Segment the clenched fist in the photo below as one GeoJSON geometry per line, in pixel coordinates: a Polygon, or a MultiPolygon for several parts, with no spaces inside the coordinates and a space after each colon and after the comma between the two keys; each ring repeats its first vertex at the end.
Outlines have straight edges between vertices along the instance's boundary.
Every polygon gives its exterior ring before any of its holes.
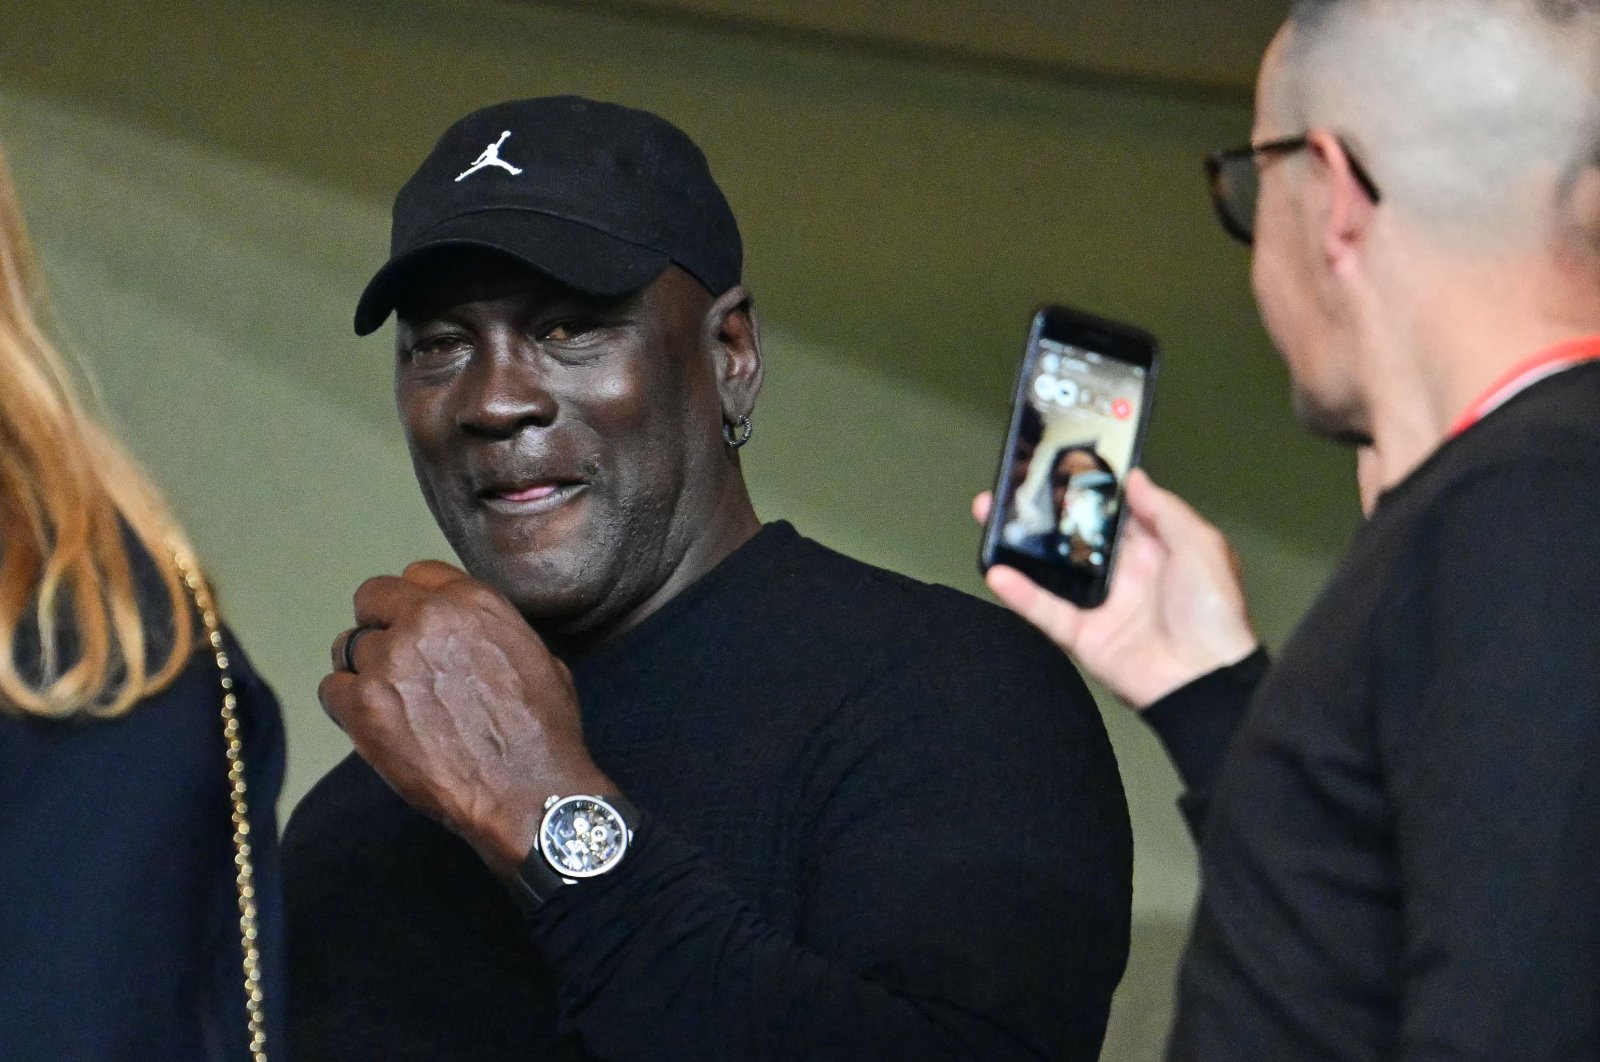
{"type": "Polygon", "coordinates": [[[319,699],[330,717],[348,734],[358,754],[411,806],[462,836],[499,876],[511,875],[535,842],[545,800],[552,795],[615,793],[616,789],[593,763],[583,741],[580,710],[569,672],[502,594],[448,563],[426,561],[411,564],[400,577],[380,576],[363,582],[353,598],[357,627],[338,636],[333,647],[334,670],[319,684],[319,699]]]}

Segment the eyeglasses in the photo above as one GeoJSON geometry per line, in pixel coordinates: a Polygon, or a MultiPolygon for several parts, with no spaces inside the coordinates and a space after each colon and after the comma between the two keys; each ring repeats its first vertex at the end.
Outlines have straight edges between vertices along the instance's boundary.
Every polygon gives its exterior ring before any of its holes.
{"type": "MultiPolygon", "coordinates": [[[[1285,154],[1305,149],[1310,143],[1307,134],[1211,153],[1206,160],[1206,169],[1215,210],[1222,227],[1231,236],[1248,246],[1253,245],[1260,180],[1255,157],[1264,154],[1285,154]]],[[[1379,190],[1368,172],[1346,145],[1341,141],[1354,177],[1374,204],[1382,202],[1379,190]]]]}

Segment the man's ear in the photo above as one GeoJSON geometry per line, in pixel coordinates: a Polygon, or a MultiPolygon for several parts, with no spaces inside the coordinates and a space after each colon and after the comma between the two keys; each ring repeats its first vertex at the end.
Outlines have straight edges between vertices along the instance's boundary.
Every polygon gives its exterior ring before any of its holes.
{"type": "Polygon", "coordinates": [[[1326,190],[1326,212],[1322,220],[1322,245],[1329,264],[1338,269],[1353,262],[1353,255],[1363,244],[1371,224],[1376,204],[1359,177],[1348,151],[1338,138],[1325,130],[1314,130],[1307,134],[1308,147],[1326,190]]]}
{"type": "Polygon", "coordinates": [[[760,346],[759,326],[751,296],[740,284],[729,290],[715,300],[706,317],[707,341],[714,354],[718,389],[725,419],[731,423],[753,412],[763,379],[763,361],[760,346]]]}

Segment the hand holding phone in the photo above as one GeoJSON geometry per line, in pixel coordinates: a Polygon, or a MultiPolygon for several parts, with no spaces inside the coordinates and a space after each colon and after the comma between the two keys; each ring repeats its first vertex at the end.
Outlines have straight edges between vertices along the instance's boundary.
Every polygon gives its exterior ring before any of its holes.
{"type": "MultiPolygon", "coordinates": [[[[1023,575],[1005,567],[992,568],[986,580],[998,599],[1071,655],[1085,671],[1134,710],[1141,710],[1203,674],[1243,659],[1259,644],[1249,620],[1236,558],[1223,535],[1179,497],[1156,486],[1140,469],[1129,473],[1124,501],[1128,509],[1118,553],[1117,573],[1103,605],[1085,610],[1043,589],[1023,575]]],[[[989,518],[992,494],[979,496],[973,514],[982,522],[989,518]]]]}
{"type": "Polygon", "coordinates": [[[1138,328],[1057,306],[1046,306],[1035,315],[1013,399],[1012,416],[994,492],[994,505],[985,532],[979,565],[986,571],[997,563],[1017,569],[1053,593],[1081,607],[1092,608],[1104,602],[1117,555],[1126,477],[1137,464],[1147,426],[1159,350],[1153,337],[1138,328]]]}

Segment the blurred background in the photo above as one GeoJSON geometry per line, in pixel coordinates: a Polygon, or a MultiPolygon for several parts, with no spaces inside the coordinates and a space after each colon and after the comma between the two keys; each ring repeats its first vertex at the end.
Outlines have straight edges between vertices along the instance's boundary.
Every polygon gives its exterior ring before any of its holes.
{"type": "MultiPolygon", "coordinates": [[[[746,464],[761,513],[874,563],[981,594],[969,500],[994,477],[1013,374],[1032,308],[1056,300],[1136,322],[1157,333],[1167,350],[1145,465],[1223,525],[1240,547],[1262,630],[1276,643],[1299,616],[1358,518],[1349,456],[1296,434],[1283,375],[1250,303],[1247,253],[1224,238],[1211,216],[1199,162],[1205,150],[1247,140],[1254,67],[1284,8],[1265,0],[769,0],[594,0],[566,3],[411,0],[7,0],[0,26],[0,131],[55,290],[58,333],[89,364],[118,423],[170,492],[216,573],[230,618],[285,705],[292,747],[284,812],[348,747],[314,700],[332,636],[350,623],[349,595],[364,577],[447,552],[417,493],[393,410],[388,334],[358,342],[349,327],[356,294],[386,253],[390,198],[447,124],[473,107],[515,96],[575,92],[651,109],[682,125],[704,148],[744,227],[750,286],[764,320],[769,374],[746,464]]],[[[1113,1017],[1107,1059],[1155,1058],[1170,1013],[1172,972],[1195,897],[1194,852],[1172,804],[1179,786],[1152,736],[1114,702],[1102,701],[1129,792],[1137,837],[1134,957],[1113,1017]]]]}

